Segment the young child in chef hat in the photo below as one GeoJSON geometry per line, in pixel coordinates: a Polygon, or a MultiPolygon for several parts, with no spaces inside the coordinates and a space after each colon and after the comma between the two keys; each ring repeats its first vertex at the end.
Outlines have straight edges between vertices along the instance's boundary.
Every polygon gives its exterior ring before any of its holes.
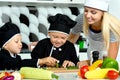
{"type": "Polygon", "coordinates": [[[59,62],[60,67],[75,66],[79,60],[77,57],[76,52],[74,45],[75,44],[73,44],[67,40],[69,35],[70,30],[76,23],[75,21],[71,20],[68,16],[61,14],[57,14],[54,16],[50,16],[48,19],[48,20],[50,24],[49,31],[48,29],[48,34],[50,38],[46,38],[42,40],[40,40],[33,50],[31,54],[31,56],[33,59],[37,59],[40,58],[43,65],[40,66],[46,66],[55,67],[57,62],[59,62]]]}
{"type": "Polygon", "coordinates": [[[20,52],[22,48],[21,36],[19,28],[14,24],[10,22],[7,23],[6,23],[1,27],[0,28],[0,49],[1,47],[0,54],[0,64],[1,62],[0,66],[0,70],[18,70],[22,67],[24,66],[35,67],[39,67],[40,63],[40,59],[26,59],[22,60],[20,56],[18,55],[20,52]]]}

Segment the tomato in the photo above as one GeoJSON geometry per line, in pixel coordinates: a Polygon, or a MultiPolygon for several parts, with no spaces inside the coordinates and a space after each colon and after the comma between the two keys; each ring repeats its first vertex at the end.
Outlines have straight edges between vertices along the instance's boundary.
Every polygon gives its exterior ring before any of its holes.
{"type": "Polygon", "coordinates": [[[89,68],[88,65],[85,65],[80,68],[80,73],[81,77],[85,79],[85,74],[88,70],[89,72],[89,68]]]}
{"type": "Polygon", "coordinates": [[[118,72],[113,70],[109,70],[107,74],[107,77],[110,79],[117,79],[119,77],[119,73],[118,72]]]}
{"type": "Polygon", "coordinates": [[[11,75],[10,72],[4,72],[5,76],[10,76],[11,75]]]}

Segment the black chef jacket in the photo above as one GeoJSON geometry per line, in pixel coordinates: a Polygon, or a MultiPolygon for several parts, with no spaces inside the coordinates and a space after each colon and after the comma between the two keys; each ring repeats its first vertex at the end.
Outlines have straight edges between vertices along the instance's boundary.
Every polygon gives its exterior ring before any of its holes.
{"type": "Polygon", "coordinates": [[[28,67],[37,67],[37,63],[38,59],[24,59],[23,61],[19,55],[14,56],[16,57],[11,57],[10,53],[6,50],[5,49],[1,49],[0,54],[0,70],[18,70],[22,67],[24,66],[25,68],[25,66],[28,67]]]}
{"type": "MultiPolygon", "coordinates": [[[[52,54],[51,56],[59,60],[61,62],[58,64],[62,65],[64,61],[64,60],[68,60],[73,62],[74,64],[78,64],[77,63],[79,60],[77,56],[75,48],[73,43],[72,43],[68,41],[66,41],[66,43],[62,46],[58,48],[53,49],[52,54]]],[[[47,39],[40,40],[31,53],[31,56],[33,59],[44,58],[49,56],[53,45],[52,44],[50,40],[50,38],[45,38],[47,39]]]]}

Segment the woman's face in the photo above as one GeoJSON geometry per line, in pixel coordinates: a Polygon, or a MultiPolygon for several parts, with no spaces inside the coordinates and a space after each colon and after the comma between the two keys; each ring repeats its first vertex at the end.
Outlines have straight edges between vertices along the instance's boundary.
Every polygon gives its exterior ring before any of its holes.
{"type": "Polygon", "coordinates": [[[104,13],[103,12],[103,11],[93,8],[87,7],[85,7],[84,11],[84,15],[89,25],[97,25],[101,24],[102,18],[104,13]]]}
{"type": "Polygon", "coordinates": [[[22,49],[21,36],[20,34],[16,35],[4,46],[5,49],[14,54],[16,54],[20,53],[21,49],[22,49]]]}
{"type": "Polygon", "coordinates": [[[62,44],[63,46],[66,41],[68,37],[68,35],[63,33],[57,32],[49,32],[50,39],[52,44],[54,45],[52,46],[58,47],[62,46],[62,44]]]}

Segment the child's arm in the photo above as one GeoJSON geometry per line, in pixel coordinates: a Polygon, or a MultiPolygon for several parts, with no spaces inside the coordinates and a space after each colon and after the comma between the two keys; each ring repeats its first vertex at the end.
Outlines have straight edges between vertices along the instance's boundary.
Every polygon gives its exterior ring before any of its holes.
{"type": "Polygon", "coordinates": [[[45,65],[49,67],[53,67],[57,65],[56,64],[58,60],[52,57],[47,57],[39,59],[38,58],[39,62],[40,67],[41,66],[45,65]]]}

